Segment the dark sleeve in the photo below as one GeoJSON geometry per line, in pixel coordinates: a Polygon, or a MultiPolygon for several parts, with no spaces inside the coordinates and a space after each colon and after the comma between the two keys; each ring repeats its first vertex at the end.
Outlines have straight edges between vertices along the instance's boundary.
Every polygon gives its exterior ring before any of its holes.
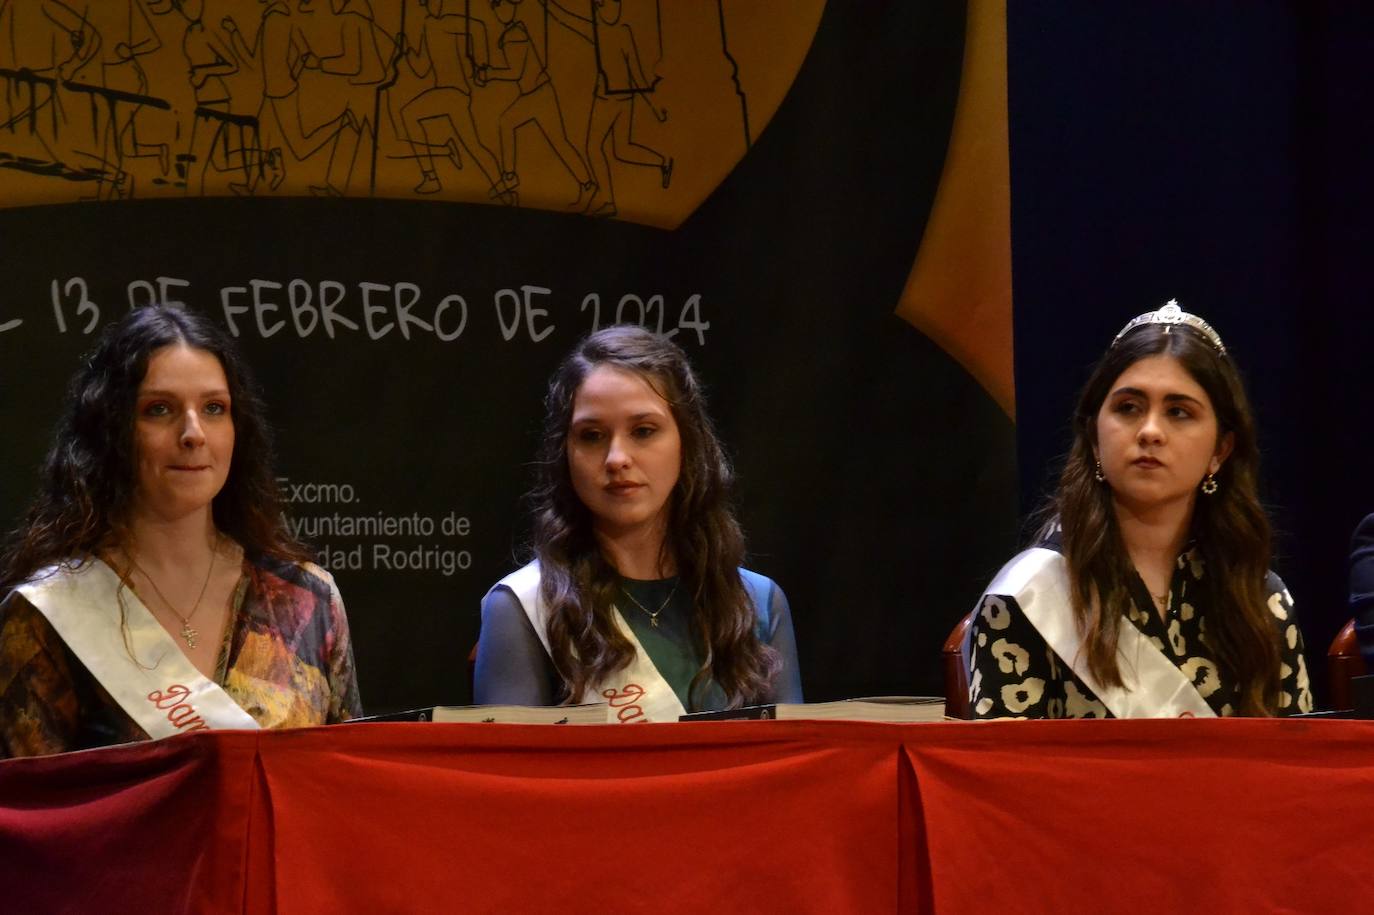
{"type": "Polygon", "coordinates": [[[1268,608],[1278,624],[1281,640],[1281,676],[1278,715],[1283,716],[1313,711],[1314,706],[1309,677],[1304,655],[1304,643],[1291,596],[1280,578],[1272,572],[1268,575],[1267,588],[1269,592],[1268,608]]]}
{"type": "Polygon", "coordinates": [[[1366,668],[1374,672],[1374,513],[1363,519],[1354,533],[1350,559],[1349,587],[1350,591],[1349,603],[1366,668]]]}
{"type": "Polygon", "coordinates": [[[80,710],[71,670],[60,638],[42,614],[17,592],[13,592],[0,606],[0,758],[53,754],[78,748],[80,744],[80,710]]]}
{"type": "Polygon", "coordinates": [[[474,703],[481,704],[548,706],[556,704],[558,678],[550,658],[519,601],[509,587],[499,586],[490,591],[481,603],[481,625],[474,677],[474,703]]]}
{"type": "Polygon", "coordinates": [[[769,604],[769,618],[772,629],[769,635],[769,644],[779,655],[782,665],[774,680],[774,702],[799,703],[804,702],[796,645],[789,604],[782,589],[773,582],[769,604]]]}

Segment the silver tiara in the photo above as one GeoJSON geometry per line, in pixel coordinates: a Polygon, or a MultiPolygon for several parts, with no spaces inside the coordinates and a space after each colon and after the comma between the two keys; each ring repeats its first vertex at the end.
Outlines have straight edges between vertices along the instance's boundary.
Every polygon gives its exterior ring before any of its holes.
{"type": "Polygon", "coordinates": [[[1186,325],[1202,335],[1220,354],[1225,355],[1227,351],[1218,333],[1203,319],[1195,315],[1183,311],[1175,299],[1171,299],[1158,310],[1142,314],[1129,321],[1116,336],[1112,342],[1112,348],[1128,333],[1138,327],[1149,324],[1165,325],[1165,333],[1169,333],[1175,325],[1186,325]]]}

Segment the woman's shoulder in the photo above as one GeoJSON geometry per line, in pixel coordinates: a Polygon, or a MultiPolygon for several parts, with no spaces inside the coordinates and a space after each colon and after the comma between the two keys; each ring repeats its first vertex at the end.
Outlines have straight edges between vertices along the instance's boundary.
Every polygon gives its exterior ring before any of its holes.
{"type": "Polygon", "coordinates": [[[1293,599],[1284,582],[1277,573],[1271,570],[1266,574],[1265,590],[1268,607],[1275,618],[1281,624],[1290,620],[1293,614],[1293,599]]]}
{"type": "Polygon", "coordinates": [[[331,572],[314,562],[290,559],[258,553],[245,555],[245,564],[251,568],[261,584],[270,590],[278,590],[284,586],[300,589],[321,598],[332,599],[339,593],[331,572]]]}
{"type": "Polygon", "coordinates": [[[1352,548],[1357,549],[1363,547],[1367,548],[1374,545],[1374,513],[1365,516],[1357,526],[1352,538],[1352,548]]]}
{"type": "MultiPolygon", "coordinates": [[[[1281,577],[1271,569],[1266,574],[1265,589],[1267,594],[1281,594],[1288,595],[1287,587],[1281,577]]],[[[1291,601],[1291,595],[1287,598],[1291,601]]]]}
{"type": "Polygon", "coordinates": [[[532,589],[537,589],[540,582],[540,566],[538,560],[532,560],[521,567],[503,576],[488,589],[488,593],[503,587],[517,594],[521,594],[532,589]]]}
{"type": "Polygon", "coordinates": [[[777,628],[790,618],[790,607],[780,586],[772,578],[739,566],[739,573],[746,592],[754,608],[757,628],[761,638],[766,641],[771,639],[777,628]]]}
{"type": "Polygon", "coordinates": [[[539,595],[541,580],[539,562],[535,560],[504,576],[492,585],[483,597],[480,605],[484,622],[496,616],[504,617],[518,615],[524,617],[532,613],[541,621],[547,620],[548,612],[539,595]]]}
{"type": "Polygon", "coordinates": [[[108,569],[111,568],[101,560],[91,555],[86,555],[59,560],[46,565],[31,572],[20,582],[16,584],[14,590],[72,581],[80,578],[98,566],[108,569]]]}
{"type": "Polygon", "coordinates": [[[768,632],[773,629],[773,616],[788,613],[788,606],[785,595],[776,581],[764,575],[740,566],[739,571],[742,583],[753,604],[760,622],[768,632]]]}
{"type": "Polygon", "coordinates": [[[1039,580],[1047,577],[1064,575],[1067,567],[1066,562],[1057,541],[1043,541],[1018,553],[1010,559],[1000,568],[984,591],[984,596],[993,595],[1013,599],[1039,580]]]}
{"type": "Polygon", "coordinates": [[[43,613],[17,588],[0,598],[0,632],[4,632],[7,638],[14,632],[21,631],[31,632],[40,630],[47,631],[51,629],[43,613]]]}
{"type": "Polygon", "coordinates": [[[509,608],[522,608],[524,603],[536,601],[540,583],[539,562],[535,560],[505,575],[492,584],[483,597],[481,605],[485,614],[491,608],[497,608],[503,611],[509,608]]]}
{"type": "Polygon", "coordinates": [[[65,643],[41,610],[16,588],[0,601],[0,692],[5,692],[10,682],[34,656],[46,653],[52,656],[62,655],[65,643]]]}
{"type": "Polygon", "coordinates": [[[781,591],[780,587],[775,580],[767,576],[743,567],[739,567],[739,574],[747,592],[754,598],[756,603],[766,605],[775,591],[781,591]]]}
{"type": "Polygon", "coordinates": [[[746,587],[772,588],[777,586],[776,582],[767,576],[749,569],[740,566],[738,570],[746,587]]]}

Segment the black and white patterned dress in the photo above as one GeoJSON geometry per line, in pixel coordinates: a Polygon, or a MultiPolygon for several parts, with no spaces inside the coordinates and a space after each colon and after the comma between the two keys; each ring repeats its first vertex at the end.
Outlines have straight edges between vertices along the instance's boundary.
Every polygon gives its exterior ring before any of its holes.
{"type": "MultiPolygon", "coordinates": [[[[987,593],[980,600],[970,632],[970,713],[973,718],[1112,718],[1108,709],[1046,642],[1018,604],[1015,595],[987,593]]],[[[1199,550],[1189,548],[1179,557],[1169,590],[1167,611],[1161,618],[1138,576],[1130,590],[1133,599],[1125,615],[1128,621],[1189,678],[1199,693],[1218,716],[1234,716],[1239,705],[1236,684],[1223,681],[1207,643],[1206,591],[1199,585],[1207,571],[1199,550]]],[[[1282,656],[1278,715],[1312,711],[1313,705],[1301,634],[1294,614],[1292,599],[1279,577],[1271,572],[1267,577],[1268,607],[1281,637],[1282,656]]],[[[1054,542],[1041,545],[1056,549],[1054,542]]]]}

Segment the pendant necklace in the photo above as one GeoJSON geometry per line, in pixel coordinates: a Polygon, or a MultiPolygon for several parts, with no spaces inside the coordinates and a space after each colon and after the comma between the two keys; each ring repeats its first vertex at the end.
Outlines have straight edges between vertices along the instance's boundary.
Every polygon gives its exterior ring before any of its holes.
{"type": "Polygon", "coordinates": [[[655,611],[651,611],[641,603],[622,585],[621,589],[625,596],[630,599],[633,604],[649,617],[653,628],[659,628],[658,617],[666,608],[675,594],[679,583],[675,582],[668,595],[655,611]]]}
{"type": "Polygon", "coordinates": [[[162,593],[153,579],[138,563],[133,552],[129,550],[128,555],[131,563],[146,579],[162,602],[182,623],[180,634],[189,649],[195,649],[199,635],[198,630],[190,626],[190,621],[197,613],[212,574],[218,549],[218,539],[212,548],[211,561],[204,582],[189,614],[182,615],[162,593]]]}

